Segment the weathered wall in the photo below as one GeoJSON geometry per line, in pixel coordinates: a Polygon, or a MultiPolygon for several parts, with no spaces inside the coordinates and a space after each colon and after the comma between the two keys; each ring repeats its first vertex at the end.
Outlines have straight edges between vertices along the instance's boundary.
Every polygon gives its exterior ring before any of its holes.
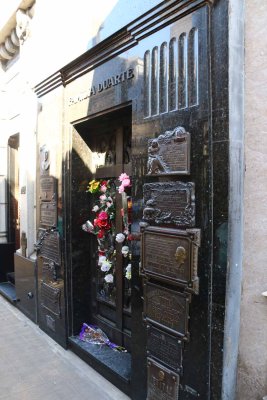
{"type": "Polygon", "coordinates": [[[267,9],[267,1],[257,0],[247,0],[245,7],[245,161],[246,167],[244,187],[244,246],[240,336],[237,390],[237,400],[261,400],[267,393],[267,298],[262,296],[262,292],[267,290],[267,248],[266,244],[267,230],[267,145],[267,39],[266,31],[267,9]]]}

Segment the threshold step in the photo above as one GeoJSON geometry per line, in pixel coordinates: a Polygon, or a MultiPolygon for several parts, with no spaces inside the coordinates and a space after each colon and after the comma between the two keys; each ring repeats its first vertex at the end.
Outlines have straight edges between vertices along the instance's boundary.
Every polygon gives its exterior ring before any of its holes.
{"type": "Polygon", "coordinates": [[[18,300],[16,296],[16,292],[15,287],[12,283],[8,282],[0,282],[0,294],[6,298],[8,300],[13,303],[16,303],[18,300]]]}

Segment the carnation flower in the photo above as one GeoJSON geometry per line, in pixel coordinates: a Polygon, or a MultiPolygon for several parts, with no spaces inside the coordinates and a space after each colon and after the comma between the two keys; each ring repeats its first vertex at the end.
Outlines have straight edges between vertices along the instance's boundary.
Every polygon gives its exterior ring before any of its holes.
{"type": "Polygon", "coordinates": [[[100,186],[100,190],[103,194],[104,193],[107,191],[107,186],[103,185],[100,186]]]}
{"type": "Polygon", "coordinates": [[[118,180],[122,182],[123,181],[126,179],[129,179],[129,177],[126,173],[122,173],[119,177],[118,180]]]}
{"type": "Polygon", "coordinates": [[[107,200],[107,196],[104,194],[99,197],[100,201],[101,204],[102,202],[102,204],[107,200]]]}
{"type": "Polygon", "coordinates": [[[125,239],[125,237],[123,233],[118,233],[116,236],[116,240],[118,243],[122,243],[125,239]]]}
{"type": "Polygon", "coordinates": [[[109,209],[112,205],[112,203],[110,202],[106,202],[106,205],[109,209]]]}
{"type": "Polygon", "coordinates": [[[129,252],[129,247],[127,246],[123,246],[121,250],[121,251],[125,258],[128,254],[129,252]]]}
{"type": "Polygon", "coordinates": [[[120,194],[124,192],[125,187],[121,184],[118,189],[118,191],[120,194]]]}
{"type": "Polygon", "coordinates": [[[107,274],[104,278],[104,280],[108,283],[113,283],[114,279],[114,278],[112,274],[107,274]]]}
{"type": "Polygon", "coordinates": [[[106,260],[102,262],[101,267],[101,271],[105,272],[109,271],[112,265],[108,260],[106,260]]]}
{"type": "Polygon", "coordinates": [[[98,264],[100,267],[105,260],[106,262],[106,256],[101,256],[103,255],[99,256],[98,263],[98,264]]]}
{"type": "Polygon", "coordinates": [[[99,210],[99,206],[97,205],[95,205],[92,210],[93,212],[97,212],[99,210]]]}

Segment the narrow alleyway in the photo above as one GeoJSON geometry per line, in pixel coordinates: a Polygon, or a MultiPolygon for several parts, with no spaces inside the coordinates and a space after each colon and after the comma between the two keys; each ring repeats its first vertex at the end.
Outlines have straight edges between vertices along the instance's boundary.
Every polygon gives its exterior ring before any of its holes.
{"type": "Polygon", "coordinates": [[[71,352],[65,350],[51,339],[17,309],[0,296],[0,400],[76,400],[80,399],[93,400],[125,400],[130,399],[71,352]]]}

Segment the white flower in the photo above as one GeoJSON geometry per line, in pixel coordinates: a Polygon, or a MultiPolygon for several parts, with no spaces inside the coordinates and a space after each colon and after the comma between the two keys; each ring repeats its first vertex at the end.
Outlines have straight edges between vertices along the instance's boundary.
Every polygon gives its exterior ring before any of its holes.
{"type": "Polygon", "coordinates": [[[128,255],[129,251],[129,247],[127,246],[123,246],[121,250],[122,254],[126,257],[128,255]]]}
{"type": "Polygon", "coordinates": [[[104,278],[104,280],[108,283],[113,283],[114,279],[114,278],[112,274],[107,274],[104,278]]]}
{"type": "Polygon", "coordinates": [[[110,202],[106,202],[106,205],[109,209],[112,205],[112,203],[110,202]]]}
{"type": "Polygon", "coordinates": [[[97,205],[95,205],[92,210],[93,212],[97,212],[99,210],[99,206],[97,205]]]}
{"type": "Polygon", "coordinates": [[[101,271],[106,272],[108,272],[110,269],[112,265],[109,261],[105,260],[107,261],[103,261],[101,265],[101,271]]]}
{"type": "Polygon", "coordinates": [[[116,240],[118,243],[122,243],[125,239],[125,237],[123,233],[118,233],[116,236],[116,240]]]}
{"type": "Polygon", "coordinates": [[[99,256],[98,264],[100,267],[105,260],[106,262],[106,256],[101,256],[103,255],[99,256]]]}

